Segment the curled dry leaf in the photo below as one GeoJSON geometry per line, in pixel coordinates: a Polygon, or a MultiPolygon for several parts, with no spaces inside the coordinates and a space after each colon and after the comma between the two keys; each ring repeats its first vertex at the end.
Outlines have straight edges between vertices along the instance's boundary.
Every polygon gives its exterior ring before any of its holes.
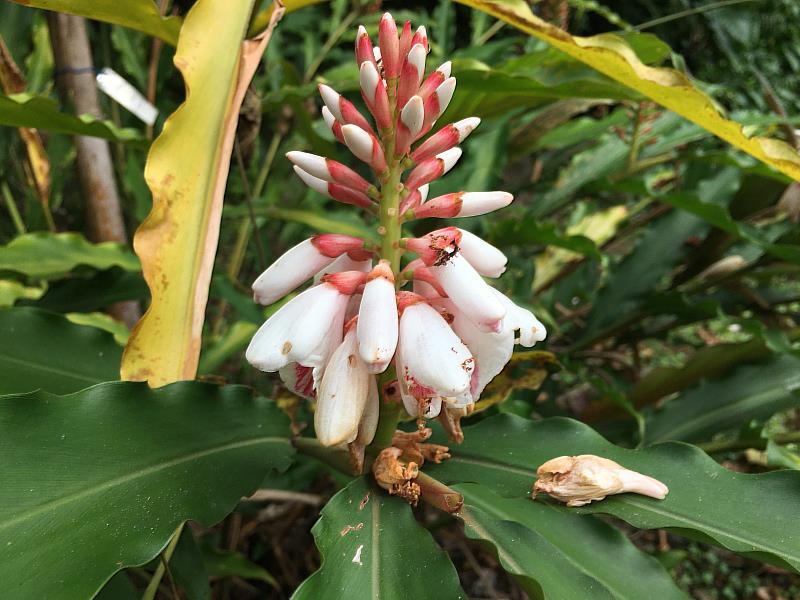
{"type": "Polygon", "coordinates": [[[533,487],[532,498],[539,493],[545,493],[571,507],[583,506],[593,501],[601,500],[610,495],[628,492],[636,493],[663,500],[669,491],[666,485],[653,478],[628,469],[611,460],[594,455],[558,456],[546,462],[537,469],[538,478],[533,487]]]}

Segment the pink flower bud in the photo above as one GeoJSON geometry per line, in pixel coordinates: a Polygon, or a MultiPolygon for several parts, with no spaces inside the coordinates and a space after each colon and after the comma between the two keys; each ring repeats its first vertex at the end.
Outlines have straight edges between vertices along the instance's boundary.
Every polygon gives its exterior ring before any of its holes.
{"type": "Polygon", "coordinates": [[[373,204],[372,200],[367,196],[361,192],[337,183],[331,183],[312,175],[295,164],[294,169],[295,173],[302,179],[305,184],[315,191],[343,203],[358,206],[362,208],[371,208],[373,204]]]}
{"type": "Polygon", "coordinates": [[[430,266],[447,262],[454,253],[458,251],[458,243],[461,238],[461,233],[456,227],[448,227],[431,232],[420,238],[409,238],[405,239],[405,247],[418,255],[426,266],[430,266]]]}
{"type": "Polygon", "coordinates": [[[423,99],[427,99],[444,81],[450,77],[451,69],[451,62],[447,61],[437,68],[422,84],[418,93],[423,99]]]}
{"type": "Polygon", "coordinates": [[[313,176],[326,181],[340,184],[358,191],[366,193],[373,186],[353,170],[339,162],[309,153],[297,151],[291,151],[285,155],[291,162],[313,176]]]}
{"type": "Polygon", "coordinates": [[[371,256],[371,252],[364,250],[364,240],[360,238],[341,234],[319,234],[311,238],[311,242],[320,254],[327,257],[336,258],[343,254],[347,253],[353,260],[361,261],[365,260],[371,256]]]}
{"type": "Polygon", "coordinates": [[[424,26],[419,26],[414,35],[411,41],[411,46],[417,44],[421,44],[424,48],[426,52],[429,50],[428,43],[428,39],[426,29],[424,26]]]}
{"type": "Polygon", "coordinates": [[[423,135],[429,131],[437,119],[444,113],[452,98],[457,80],[453,77],[448,78],[435,89],[434,93],[430,94],[425,100],[425,118],[422,133],[423,135]]]}
{"type": "Polygon", "coordinates": [[[401,71],[397,92],[397,106],[404,106],[410,97],[418,92],[425,70],[425,60],[426,54],[425,50],[421,44],[416,44],[412,48],[404,60],[401,71]]]}
{"type": "Polygon", "coordinates": [[[383,16],[379,24],[378,32],[382,61],[385,77],[388,80],[399,75],[400,62],[398,33],[395,21],[391,15],[387,12],[383,16]]]}
{"type": "MultiPolygon", "coordinates": [[[[448,194],[431,199],[413,211],[413,218],[428,218],[432,217],[441,218],[464,217],[482,215],[509,205],[513,199],[512,195],[506,192],[498,191],[491,192],[458,192],[448,194]]],[[[420,164],[424,164],[428,161],[424,161],[420,164]]]]}
{"type": "Polygon", "coordinates": [[[371,62],[375,65],[375,61],[372,42],[366,30],[363,26],[359,26],[356,38],[355,49],[357,66],[366,61],[371,62]]]}
{"type": "Polygon", "coordinates": [[[372,133],[372,128],[369,123],[350,101],[347,100],[327,85],[321,84],[318,87],[324,103],[336,120],[343,125],[348,124],[354,124],[368,132],[372,133]]]}
{"type": "Polygon", "coordinates": [[[342,294],[347,295],[353,295],[365,284],[367,277],[366,273],[359,271],[342,271],[344,272],[335,273],[323,276],[321,282],[332,286],[342,294]]]}
{"type": "Polygon", "coordinates": [[[411,159],[418,163],[437,154],[449,149],[459,144],[480,124],[481,120],[476,117],[470,117],[448,125],[444,127],[430,137],[411,153],[411,159]]]}
{"type": "Polygon", "coordinates": [[[408,152],[411,143],[417,136],[421,130],[424,116],[423,101],[419,96],[412,96],[405,105],[401,111],[397,126],[396,145],[395,152],[398,156],[402,156],[408,152]]]}
{"type": "Polygon", "coordinates": [[[435,156],[435,157],[421,162],[411,171],[405,184],[407,188],[412,190],[430,182],[440,177],[446,173],[453,167],[460,157],[462,152],[459,148],[452,148],[435,156]]]}
{"type": "Polygon", "coordinates": [[[415,282],[420,281],[430,285],[439,296],[446,297],[446,293],[432,273],[425,265],[424,261],[421,259],[415,259],[404,268],[404,272],[411,274],[415,282]]]}
{"type": "Polygon", "coordinates": [[[372,135],[362,128],[352,124],[342,126],[342,131],[346,144],[353,154],[358,158],[371,166],[376,172],[381,173],[387,169],[387,165],[382,148],[376,137],[372,135]]]}
{"type": "Polygon", "coordinates": [[[391,116],[386,88],[382,80],[374,63],[367,61],[361,64],[360,71],[360,84],[363,97],[370,111],[374,116],[379,128],[384,129],[391,127],[391,116]]]}
{"type": "Polygon", "coordinates": [[[330,131],[339,142],[344,143],[344,138],[341,132],[341,123],[336,119],[327,106],[322,106],[322,112],[323,120],[330,131]]]}
{"type": "Polygon", "coordinates": [[[399,46],[399,56],[401,60],[407,55],[412,45],[412,40],[411,21],[406,20],[400,35],[399,46]]]}

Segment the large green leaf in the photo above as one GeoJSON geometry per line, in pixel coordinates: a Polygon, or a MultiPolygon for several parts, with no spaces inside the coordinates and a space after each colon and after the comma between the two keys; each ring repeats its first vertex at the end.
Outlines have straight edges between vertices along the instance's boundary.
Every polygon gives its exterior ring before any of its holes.
{"type": "Polygon", "coordinates": [[[103,21],[135,29],[159,38],[172,45],[176,46],[181,24],[181,18],[173,16],[164,17],[159,14],[157,4],[152,0],[127,0],[120,2],[113,0],[13,0],[27,6],[72,14],[96,20],[103,21]]]}
{"type": "Polygon", "coordinates": [[[140,267],[138,259],[129,249],[118,243],[108,242],[93,244],[77,233],[51,233],[39,232],[20,235],[4,246],[0,247],[0,271],[12,271],[36,278],[47,278],[60,276],[82,265],[102,270],[117,266],[129,271],[138,271],[140,267]]]}
{"type": "Polygon", "coordinates": [[[0,125],[17,127],[36,128],[48,131],[74,135],[90,136],[123,142],[143,142],[144,138],[140,132],[134,129],[120,129],[113,122],[99,119],[90,115],[77,116],[61,112],[57,103],[50,98],[21,93],[6,96],[0,95],[0,125]]]}
{"type": "Polygon", "coordinates": [[[104,381],[117,380],[122,350],[116,343],[112,335],[96,328],[72,323],[64,316],[26,306],[0,310],[0,394],[19,393],[42,389],[55,393],[70,393],[104,381]]]}
{"type": "Polygon", "coordinates": [[[680,395],[652,413],[648,419],[645,438],[648,443],[671,440],[696,441],[707,439],[722,431],[739,428],[753,419],[765,420],[776,412],[800,405],[800,358],[790,355],[777,355],[762,363],[741,367],[723,379],[706,381],[680,395]]]}
{"type": "Polygon", "coordinates": [[[447,484],[474,482],[489,487],[501,495],[523,498],[529,494],[538,466],[552,458],[563,455],[594,454],[614,460],[626,467],[657,478],[671,488],[668,497],[660,501],[633,494],[618,495],[573,511],[580,513],[604,513],[620,518],[640,528],[665,528],[714,542],[734,551],[800,570],[800,536],[795,535],[797,499],[800,495],[800,473],[785,471],[754,475],[728,471],[698,449],[685,444],[667,443],[635,450],[624,449],[610,443],[586,425],[569,419],[557,418],[536,422],[505,414],[487,419],[465,430],[466,442],[452,450],[453,458],[440,465],[426,466],[426,472],[447,484]]]}
{"type": "Polygon", "coordinates": [[[486,487],[474,484],[463,484],[455,488],[464,495],[465,505],[459,514],[470,537],[486,540],[495,546],[498,556],[506,570],[523,579],[522,584],[528,590],[531,586],[528,578],[536,581],[542,595],[548,598],[570,600],[577,598],[607,598],[639,600],[651,596],[661,600],[686,598],[657,561],[638,550],[625,536],[612,526],[590,515],[579,515],[559,509],[551,504],[520,498],[503,498],[486,487]]]}
{"type": "Polygon", "coordinates": [[[0,574],[6,597],[22,600],[91,598],[114,573],[125,566],[145,564],[159,553],[180,523],[191,518],[208,527],[223,518],[243,496],[251,494],[271,468],[283,469],[289,464],[292,454],[287,421],[271,401],[253,398],[244,387],[222,387],[194,382],[183,382],[153,390],[143,383],[116,382],[99,385],[66,397],[41,392],[0,398],[0,421],[3,425],[0,458],[4,466],[0,496],[0,574]]]}
{"type": "Polygon", "coordinates": [[[468,597],[461,588],[455,569],[446,554],[438,548],[428,532],[417,523],[408,504],[404,501],[372,486],[363,477],[355,480],[333,497],[322,511],[320,519],[312,530],[323,560],[321,568],[305,581],[292,596],[293,600],[315,600],[335,597],[378,600],[417,598],[429,598],[433,590],[438,597],[456,600],[468,597]]]}

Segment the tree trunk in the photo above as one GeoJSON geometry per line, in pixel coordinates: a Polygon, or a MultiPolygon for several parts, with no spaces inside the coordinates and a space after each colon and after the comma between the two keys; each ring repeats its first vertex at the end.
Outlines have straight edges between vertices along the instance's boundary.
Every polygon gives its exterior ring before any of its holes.
{"type": "MultiPolygon", "coordinates": [[[[99,138],[82,136],[75,136],[79,179],[85,203],[90,237],[95,242],[111,241],[127,244],[128,240],[123,219],[110,149],[107,141],[99,138]]],[[[47,15],[57,74],[57,86],[63,102],[73,104],[76,114],[89,114],[98,118],[103,117],[99,104],[92,57],[84,18],[54,12],[47,15]]],[[[131,327],[140,317],[140,311],[137,301],[123,301],[110,306],[108,312],[131,327]]]]}

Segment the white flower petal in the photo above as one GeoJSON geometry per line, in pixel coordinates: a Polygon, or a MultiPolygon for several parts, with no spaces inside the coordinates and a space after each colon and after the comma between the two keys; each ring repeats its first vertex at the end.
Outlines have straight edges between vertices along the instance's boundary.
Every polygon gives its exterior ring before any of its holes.
{"type": "Polygon", "coordinates": [[[517,305],[506,296],[494,288],[491,288],[495,296],[507,308],[507,314],[504,323],[504,327],[520,331],[519,343],[525,347],[532,347],[538,342],[542,341],[546,338],[547,334],[546,328],[535,316],[532,312],[517,305]]]}
{"type": "Polygon", "coordinates": [[[406,307],[400,320],[399,345],[402,349],[403,371],[397,373],[399,379],[403,380],[410,394],[415,397],[450,396],[456,396],[469,389],[474,364],[474,360],[468,349],[462,342],[439,313],[429,305],[423,302],[406,307]]]}
{"type": "Polygon", "coordinates": [[[464,229],[458,229],[461,233],[461,239],[459,242],[459,248],[462,254],[480,275],[493,278],[497,278],[506,270],[507,258],[501,251],[481,238],[464,229]]]}
{"type": "Polygon", "coordinates": [[[502,327],[502,321],[506,314],[506,308],[501,301],[496,298],[491,288],[459,251],[449,257],[444,264],[431,266],[430,269],[456,306],[483,331],[499,331],[502,327]]]}
{"type": "Polygon", "coordinates": [[[386,370],[396,350],[399,329],[394,284],[382,277],[377,277],[367,282],[364,289],[359,310],[359,318],[357,324],[357,335],[360,355],[362,360],[368,365],[371,373],[380,373],[386,370]]]}
{"type": "Polygon", "coordinates": [[[304,171],[318,178],[329,182],[334,181],[327,166],[327,162],[325,158],[321,156],[305,152],[297,151],[290,151],[285,155],[292,163],[304,171]]]}
{"type": "Polygon", "coordinates": [[[367,402],[364,409],[359,426],[356,441],[361,444],[366,445],[370,444],[373,440],[376,432],[379,419],[380,407],[378,389],[376,378],[374,376],[369,378],[369,390],[367,402]]]}
{"type": "Polygon", "coordinates": [[[256,279],[252,286],[255,301],[263,305],[272,304],[312,277],[316,273],[332,264],[335,259],[321,254],[314,245],[311,239],[307,239],[290,249],[282,255],[266,270],[256,279]]]}
{"type": "Polygon", "coordinates": [[[316,435],[322,445],[331,446],[354,441],[358,433],[360,421],[370,395],[369,375],[365,365],[358,355],[355,331],[351,329],[345,336],[344,340],[331,356],[317,394],[317,405],[314,417],[316,435]]]}

